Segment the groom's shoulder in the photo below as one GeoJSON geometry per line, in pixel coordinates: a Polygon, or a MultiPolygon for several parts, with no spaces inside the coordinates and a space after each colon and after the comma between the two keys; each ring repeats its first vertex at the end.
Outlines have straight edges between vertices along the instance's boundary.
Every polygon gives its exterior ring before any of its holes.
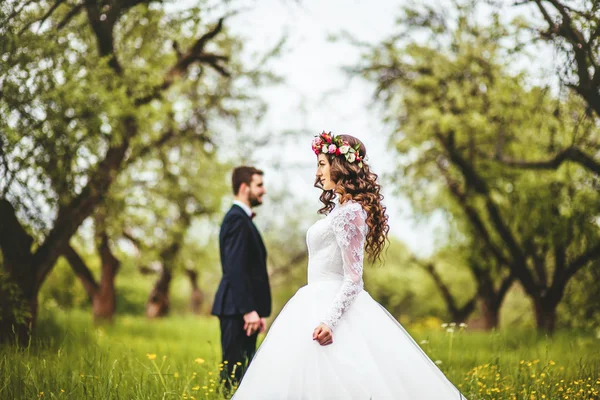
{"type": "Polygon", "coordinates": [[[222,223],[222,224],[238,222],[244,222],[247,217],[244,212],[240,207],[233,205],[227,212],[224,217],[222,223]]]}

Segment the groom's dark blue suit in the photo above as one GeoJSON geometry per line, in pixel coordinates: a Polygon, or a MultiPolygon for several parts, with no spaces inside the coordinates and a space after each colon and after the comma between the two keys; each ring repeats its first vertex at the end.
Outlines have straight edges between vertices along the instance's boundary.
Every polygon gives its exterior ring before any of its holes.
{"type": "Polygon", "coordinates": [[[244,364],[243,368],[237,367],[235,371],[236,379],[240,381],[246,366],[246,360],[250,361],[256,350],[257,333],[248,337],[243,329],[244,325],[243,315],[252,311],[256,311],[260,317],[268,317],[271,312],[271,296],[266,264],[267,252],[259,232],[246,212],[237,205],[233,205],[225,216],[221,226],[219,240],[222,271],[223,275],[216,294],[211,313],[219,317],[221,328],[221,342],[224,360],[229,362],[223,372],[223,378],[231,379],[234,365],[238,362],[244,364]]]}

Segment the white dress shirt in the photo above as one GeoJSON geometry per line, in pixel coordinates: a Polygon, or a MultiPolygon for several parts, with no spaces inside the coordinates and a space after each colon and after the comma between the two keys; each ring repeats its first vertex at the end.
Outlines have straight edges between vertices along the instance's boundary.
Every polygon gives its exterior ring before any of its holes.
{"type": "Polygon", "coordinates": [[[243,209],[247,214],[250,217],[252,217],[253,212],[251,208],[249,206],[242,202],[234,199],[233,204],[237,205],[243,209]]]}

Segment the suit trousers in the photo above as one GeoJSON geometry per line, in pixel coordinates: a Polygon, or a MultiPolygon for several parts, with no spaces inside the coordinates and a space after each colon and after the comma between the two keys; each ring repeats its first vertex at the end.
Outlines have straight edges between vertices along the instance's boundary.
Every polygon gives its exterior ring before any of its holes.
{"type": "Polygon", "coordinates": [[[244,327],[244,322],[242,314],[235,316],[220,316],[221,343],[224,367],[221,373],[221,380],[225,380],[224,387],[229,388],[233,385],[238,385],[242,378],[256,351],[256,347],[258,332],[256,332],[250,336],[247,336],[244,327]]]}

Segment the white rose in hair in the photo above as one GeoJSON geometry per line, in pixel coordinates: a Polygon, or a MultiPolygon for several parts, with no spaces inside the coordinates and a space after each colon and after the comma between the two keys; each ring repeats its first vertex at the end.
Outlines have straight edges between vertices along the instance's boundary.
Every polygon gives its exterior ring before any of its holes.
{"type": "Polygon", "coordinates": [[[355,153],[348,153],[346,156],[347,161],[351,163],[353,163],[354,162],[356,158],[355,153]]]}
{"type": "Polygon", "coordinates": [[[324,145],[321,149],[322,153],[328,153],[328,146],[324,145]]]}
{"type": "Polygon", "coordinates": [[[340,147],[340,152],[343,154],[347,154],[350,148],[350,146],[346,145],[344,145],[340,147]]]}

